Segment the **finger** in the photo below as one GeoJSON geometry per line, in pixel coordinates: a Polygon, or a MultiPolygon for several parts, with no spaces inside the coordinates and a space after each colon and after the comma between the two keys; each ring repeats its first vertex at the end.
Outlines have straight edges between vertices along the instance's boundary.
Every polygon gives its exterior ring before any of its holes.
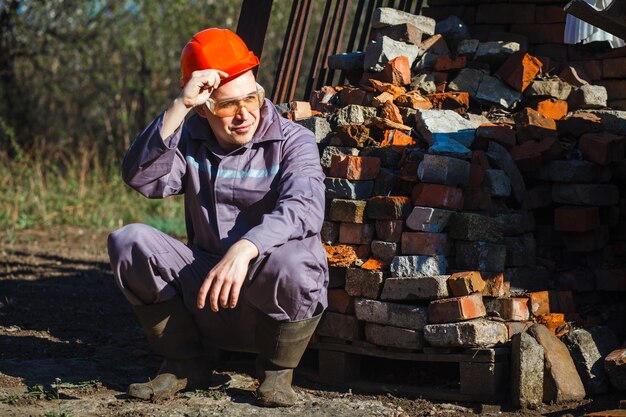
{"type": "Polygon", "coordinates": [[[231,287],[230,292],[230,303],[229,307],[231,308],[235,308],[237,306],[238,300],[240,293],[241,285],[240,283],[236,283],[231,287]]]}
{"type": "Polygon", "coordinates": [[[209,300],[212,311],[217,312],[219,311],[218,300],[224,281],[219,276],[213,280],[213,284],[211,287],[209,294],[209,300]]]}
{"type": "Polygon", "coordinates": [[[197,305],[199,309],[203,309],[205,306],[205,304],[208,292],[211,286],[213,279],[213,272],[211,271],[207,276],[202,284],[198,293],[197,301],[197,305]]]}
{"type": "Polygon", "coordinates": [[[232,285],[231,283],[227,282],[222,286],[219,297],[219,303],[222,308],[228,308],[229,306],[229,295],[231,291],[232,285]]]}

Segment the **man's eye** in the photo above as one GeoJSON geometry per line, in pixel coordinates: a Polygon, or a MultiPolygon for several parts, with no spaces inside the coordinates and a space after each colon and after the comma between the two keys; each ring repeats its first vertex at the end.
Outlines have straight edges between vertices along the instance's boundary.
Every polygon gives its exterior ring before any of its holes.
{"type": "Polygon", "coordinates": [[[238,106],[237,104],[237,100],[229,100],[231,101],[227,101],[218,103],[217,108],[220,109],[224,109],[236,107],[238,106]]]}
{"type": "Polygon", "coordinates": [[[247,96],[243,98],[244,103],[252,103],[258,101],[258,97],[256,95],[252,94],[252,95],[247,96]]]}

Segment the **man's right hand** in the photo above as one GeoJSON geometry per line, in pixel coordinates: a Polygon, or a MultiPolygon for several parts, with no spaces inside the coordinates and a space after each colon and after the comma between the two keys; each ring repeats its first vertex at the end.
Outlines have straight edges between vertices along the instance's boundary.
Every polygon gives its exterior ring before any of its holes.
{"type": "Polygon", "coordinates": [[[214,90],[220,85],[221,79],[228,76],[227,72],[211,69],[206,70],[199,70],[192,73],[191,77],[181,91],[178,96],[170,105],[165,113],[161,130],[161,137],[164,139],[170,136],[181,124],[184,120],[188,112],[193,108],[206,102],[214,90]]]}

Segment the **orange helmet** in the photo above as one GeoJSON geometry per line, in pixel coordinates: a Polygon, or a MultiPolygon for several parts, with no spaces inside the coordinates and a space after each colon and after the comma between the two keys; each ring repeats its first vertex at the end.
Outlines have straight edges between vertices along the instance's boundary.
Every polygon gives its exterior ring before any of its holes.
{"type": "Polygon", "coordinates": [[[229,81],[259,65],[259,59],[248,48],[240,37],[228,29],[208,28],[194,35],[184,47],[181,54],[181,86],[185,85],[190,78],[192,71],[208,69],[215,69],[227,72],[229,76],[221,80],[221,84],[229,81]]]}

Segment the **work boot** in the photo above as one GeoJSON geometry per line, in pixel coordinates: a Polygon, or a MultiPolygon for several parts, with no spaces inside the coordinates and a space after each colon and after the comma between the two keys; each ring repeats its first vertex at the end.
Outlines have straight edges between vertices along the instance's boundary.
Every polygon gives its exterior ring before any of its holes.
{"type": "Polygon", "coordinates": [[[259,353],[256,362],[257,371],[261,384],[257,391],[257,400],[260,405],[271,407],[286,407],[294,405],[297,399],[296,393],[291,386],[294,368],[296,368],[320,319],[321,313],[311,318],[292,322],[286,321],[281,322],[273,320],[268,315],[257,313],[256,342],[259,353]]]}
{"type": "Polygon", "coordinates": [[[198,331],[181,298],[177,296],[171,300],[153,305],[133,306],[134,311],[144,329],[145,334],[154,353],[165,358],[155,378],[145,383],[136,383],[129,385],[128,394],[133,397],[145,400],[155,400],[169,398],[179,391],[186,389],[205,388],[209,386],[211,378],[210,364],[203,350],[198,331]]]}

